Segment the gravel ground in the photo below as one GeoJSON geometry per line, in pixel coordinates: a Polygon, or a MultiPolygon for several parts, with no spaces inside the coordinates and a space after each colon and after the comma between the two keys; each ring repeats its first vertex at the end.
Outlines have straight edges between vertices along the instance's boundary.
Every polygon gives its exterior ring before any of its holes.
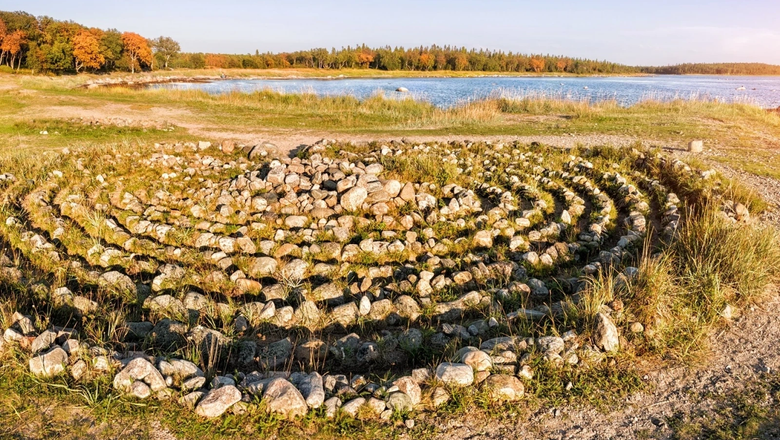
{"type": "Polygon", "coordinates": [[[776,225],[780,226],[780,181],[770,177],[760,176],[720,164],[712,164],[714,168],[727,177],[731,178],[740,182],[751,188],[765,200],[770,206],[770,210],[762,215],[762,219],[770,222],[776,225]]]}
{"type": "MultiPolygon", "coordinates": [[[[776,318],[776,311],[780,305],[780,296],[774,291],[761,306],[747,311],[731,327],[711,337],[711,346],[716,348],[703,366],[696,368],[683,367],[658,369],[647,374],[648,391],[630,396],[621,409],[604,414],[592,408],[581,409],[564,407],[535,414],[505,423],[478,421],[468,417],[437,423],[441,439],[467,438],[472,440],[503,439],[561,439],[580,440],[648,438],[667,439],[675,438],[667,419],[674,415],[692,415],[711,408],[720,403],[719,396],[744,389],[744,383],[760,380],[761,373],[776,372],[780,366],[780,355],[774,343],[780,336],[780,322],[776,318]]],[[[760,439],[780,438],[779,421],[770,421],[760,439]]]]}

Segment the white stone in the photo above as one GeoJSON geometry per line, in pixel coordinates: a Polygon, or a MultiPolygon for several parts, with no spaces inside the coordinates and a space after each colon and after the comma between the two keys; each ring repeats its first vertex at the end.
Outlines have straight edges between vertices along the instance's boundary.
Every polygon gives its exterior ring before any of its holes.
{"type": "Polygon", "coordinates": [[[471,366],[465,364],[445,362],[440,364],[436,369],[436,379],[449,386],[460,387],[471,385],[474,381],[474,372],[471,366]]]}

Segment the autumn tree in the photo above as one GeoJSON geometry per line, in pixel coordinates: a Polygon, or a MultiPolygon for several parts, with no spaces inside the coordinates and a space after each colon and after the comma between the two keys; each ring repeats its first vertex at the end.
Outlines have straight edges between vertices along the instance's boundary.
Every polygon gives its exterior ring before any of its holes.
{"type": "Polygon", "coordinates": [[[427,71],[433,67],[434,63],[434,58],[430,53],[426,52],[425,52],[420,55],[419,60],[419,66],[425,70],[426,71],[427,71]]]}
{"type": "Polygon", "coordinates": [[[5,23],[0,17],[0,64],[2,64],[5,53],[6,52],[2,49],[3,41],[7,35],[7,28],[5,23]]]}
{"type": "Polygon", "coordinates": [[[73,53],[75,60],[75,67],[77,73],[83,68],[99,69],[105,62],[105,58],[100,52],[100,44],[93,34],[87,30],[81,30],[73,39],[73,53]]]}
{"type": "Polygon", "coordinates": [[[467,56],[462,53],[458,53],[453,56],[452,60],[452,64],[453,70],[460,71],[465,69],[469,65],[467,56]]]}
{"type": "Polygon", "coordinates": [[[170,60],[178,55],[181,49],[179,43],[169,37],[160,36],[152,41],[152,48],[156,56],[160,57],[165,69],[167,70],[170,60]]]}
{"type": "Polygon", "coordinates": [[[7,52],[10,56],[8,60],[9,62],[9,66],[13,69],[18,56],[19,64],[18,62],[17,68],[19,68],[21,63],[21,55],[22,45],[26,43],[26,32],[19,30],[17,30],[4,37],[0,50],[7,52]]]}
{"type": "Polygon", "coordinates": [[[537,73],[541,72],[544,69],[545,65],[545,60],[544,58],[536,57],[532,57],[530,60],[530,64],[532,69],[537,73]]]}
{"type": "Polygon", "coordinates": [[[123,49],[130,62],[131,73],[134,73],[136,65],[140,68],[142,63],[148,66],[152,64],[152,53],[147,41],[145,38],[135,33],[129,32],[124,32],[122,36],[123,49]]]}
{"type": "Polygon", "coordinates": [[[227,67],[227,56],[220,54],[207,54],[205,57],[205,63],[206,67],[215,68],[223,68],[227,67]]]}
{"type": "Polygon", "coordinates": [[[367,49],[368,48],[364,48],[357,52],[357,58],[358,62],[362,67],[367,68],[374,60],[374,53],[367,49]]]}
{"type": "Polygon", "coordinates": [[[567,66],[568,66],[568,60],[566,59],[561,59],[557,61],[556,65],[557,69],[561,72],[563,72],[565,71],[567,66]]]}

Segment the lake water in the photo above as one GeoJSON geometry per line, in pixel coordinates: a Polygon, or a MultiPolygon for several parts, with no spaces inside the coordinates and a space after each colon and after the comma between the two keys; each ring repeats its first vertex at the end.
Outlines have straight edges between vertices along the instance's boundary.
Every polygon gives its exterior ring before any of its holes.
{"type": "Polygon", "coordinates": [[[415,99],[428,101],[440,107],[449,107],[473,100],[501,96],[513,98],[531,96],[597,101],[615,99],[622,105],[629,105],[645,99],[670,100],[679,98],[686,99],[716,99],[728,102],[747,102],[766,108],[776,108],[780,106],[780,77],[720,76],[688,76],[664,75],[642,77],[513,77],[443,78],[342,79],[323,80],[313,79],[256,79],[224,80],[205,83],[175,83],[157,84],[150,86],[156,88],[198,89],[217,94],[235,91],[250,92],[267,89],[284,93],[314,93],[321,96],[353,95],[360,100],[380,92],[391,98],[411,96],[415,99]],[[400,87],[408,89],[408,93],[395,92],[400,87]]]}

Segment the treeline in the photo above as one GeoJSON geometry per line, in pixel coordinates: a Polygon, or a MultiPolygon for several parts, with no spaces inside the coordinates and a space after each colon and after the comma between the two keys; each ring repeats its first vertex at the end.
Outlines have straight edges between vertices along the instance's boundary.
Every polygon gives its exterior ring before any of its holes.
{"type": "Polygon", "coordinates": [[[414,48],[393,47],[372,48],[361,46],[328,49],[322,48],[286,53],[259,53],[244,55],[210,54],[198,53],[183,54],[171,64],[176,67],[189,68],[251,68],[256,69],[311,68],[328,69],[359,68],[386,70],[437,71],[447,70],[456,71],[505,72],[552,72],[582,74],[600,74],[633,73],[639,72],[636,68],[605,61],[599,61],[548,55],[528,55],[509,52],[469,49],[450,46],[422,46],[414,48]]]}
{"type": "Polygon", "coordinates": [[[180,53],[180,44],[168,37],[148,39],[136,33],[107,29],[89,28],[71,21],[59,21],[47,16],[39,17],[23,12],[0,12],[0,64],[15,69],[27,68],[35,72],[63,73],[89,71],[97,72],[150,70],[176,68],[282,69],[287,68],[408,70],[413,71],[446,71],[513,72],[589,74],[717,74],[780,75],[780,66],[754,63],[692,64],[658,67],[636,67],[603,61],[547,55],[529,55],[510,52],[470,49],[453,46],[422,46],[414,48],[392,47],[371,48],[364,45],[329,50],[322,48],[286,53],[222,54],[200,53],[180,53]]]}
{"type": "Polygon", "coordinates": [[[641,67],[642,73],[661,74],[698,74],[721,75],[780,75],[780,66],[761,63],[687,63],[678,65],[654,67],[641,67]]]}
{"type": "Polygon", "coordinates": [[[407,49],[400,47],[370,48],[364,45],[330,50],[320,48],[289,53],[260,53],[241,55],[195,53],[180,53],[180,45],[169,37],[161,37],[151,40],[134,33],[108,29],[89,28],[71,21],[59,21],[49,17],[37,17],[24,12],[0,12],[0,63],[16,69],[25,68],[37,71],[60,73],[85,71],[146,70],[173,68],[244,68],[251,69],[306,68],[332,69],[353,68],[431,71],[442,70],[500,72],[565,72],[579,74],[598,74],[635,73],[636,68],[609,62],[547,55],[528,55],[486,50],[470,50],[460,47],[434,46],[407,49]]]}
{"type": "Polygon", "coordinates": [[[10,12],[0,11],[0,65],[6,65],[13,69],[27,68],[35,72],[45,72],[64,73],[68,72],[125,70],[133,72],[143,69],[167,68],[169,63],[180,51],[179,44],[169,37],[161,37],[151,40],[132,32],[120,32],[115,29],[102,30],[97,28],[88,28],[72,21],[60,21],[46,16],[36,17],[24,12],[10,12]]]}

